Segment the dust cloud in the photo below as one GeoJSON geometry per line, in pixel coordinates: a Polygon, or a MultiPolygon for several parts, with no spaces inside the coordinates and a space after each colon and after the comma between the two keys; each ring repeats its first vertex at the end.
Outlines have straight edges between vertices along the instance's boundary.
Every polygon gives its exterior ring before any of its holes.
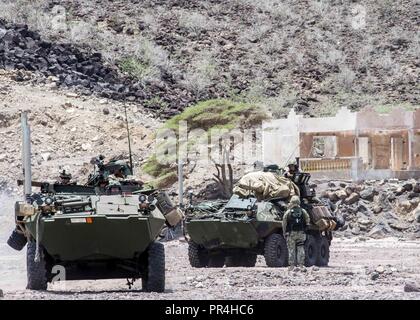
{"type": "Polygon", "coordinates": [[[20,252],[14,250],[8,246],[6,242],[14,227],[14,204],[19,198],[0,191],[0,289],[24,289],[26,285],[26,272],[25,257],[26,247],[20,252]]]}

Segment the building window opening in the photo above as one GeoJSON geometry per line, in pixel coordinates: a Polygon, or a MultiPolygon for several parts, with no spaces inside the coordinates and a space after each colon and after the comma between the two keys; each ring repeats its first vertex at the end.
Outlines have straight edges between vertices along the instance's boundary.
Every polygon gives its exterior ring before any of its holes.
{"type": "Polygon", "coordinates": [[[335,158],[337,155],[337,141],[336,136],[317,136],[313,137],[313,142],[311,152],[311,157],[316,158],[335,158]]]}

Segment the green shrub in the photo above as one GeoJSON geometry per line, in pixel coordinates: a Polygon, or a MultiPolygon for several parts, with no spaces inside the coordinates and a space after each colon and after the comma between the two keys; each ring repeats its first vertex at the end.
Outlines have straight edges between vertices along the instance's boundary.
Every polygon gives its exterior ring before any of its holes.
{"type": "MultiPolygon", "coordinates": [[[[205,130],[208,134],[213,129],[225,129],[230,130],[236,128],[248,128],[256,125],[262,122],[262,120],[267,119],[267,115],[257,106],[253,104],[232,101],[225,99],[217,99],[200,102],[184,110],[183,112],[170,119],[163,125],[162,129],[170,129],[174,131],[177,136],[178,132],[178,126],[181,121],[187,121],[188,131],[199,128],[205,130]]],[[[168,182],[173,183],[176,176],[176,168],[175,164],[177,160],[176,154],[172,154],[168,155],[167,164],[162,164],[158,162],[155,154],[148,158],[142,169],[143,171],[157,178],[154,182],[161,186],[168,182]]],[[[165,150],[167,142],[163,142],[156,146],[156,150],[165,150]]]]}

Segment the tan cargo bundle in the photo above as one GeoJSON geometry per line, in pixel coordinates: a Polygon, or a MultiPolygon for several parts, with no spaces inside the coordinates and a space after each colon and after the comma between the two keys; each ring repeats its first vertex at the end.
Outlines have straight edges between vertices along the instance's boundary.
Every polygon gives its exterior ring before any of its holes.
{"type": "Polygon", "coordinates": [[[182,211],[174,205],[166,192],[162,191],[156,195],[157,203],[156,202],[157,207],[162,213],[164,215],[167,222],[170,226],[175,226],[180,222],[182,221],[184,216],[182,211]]]}
{"type": "Polygon", "coordinates": [[[314,222],[316,222],[322,218],[331,219],[333,218],[331,214],[329,209],[325,206],[323,205],[319,205],[321,206],[314,206],[312,209],[312,218],[314,222]]]}
{"type": "Polygon", "coordinates": [[[321,219],[314,223],[318,226],[318,227],[320,231],[330,231],[334,230],[336,226],[336,222],[334,220],[330,220],[326,219],[322,218],[324,219],[321,219]]]}
{"type": "Polygon", "coordinates": [[[329,230],[334,230],[336,226],[336,222],[331,218],[333,218],[329,209],[325,206],[321,205],[322,206],[314,206],[312,209],[311,213],[311,217],[314,223],[319,227],[320,231],[329,230]]]}
{"type": "Polygon", "coordinates": [[[183,218],[183,214],[181,210],[178,208],[174,208],[174,209],[165,215],[165,217],[169,225],[173,227],[174,226],[175,226],[180,222],[181,222],[183,218]]]}
{"type": "Polygon", "coordinates": [[[241,197],[246,197],[253,193],[259,201],[272,198],[288,198],[294,195],[299,195],[299,188],[289,179],[272,172],[251,172],[242,177],[234,188],[233,193],[241,197]]]}

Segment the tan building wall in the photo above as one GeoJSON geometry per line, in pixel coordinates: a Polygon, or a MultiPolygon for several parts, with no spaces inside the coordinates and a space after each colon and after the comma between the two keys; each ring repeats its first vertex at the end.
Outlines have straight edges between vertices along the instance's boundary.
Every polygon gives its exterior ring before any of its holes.
{"type": "Polygon", "coordinates": [[[318,172],[330,172],[339,171],[337,167],[352,171],[347,173],[348,177],[359,178],[385,178],[394,176],[407,177],[420,175],[420,110],[410,111],[395,109],[389,114],[380,114],[371,109],[355,112],[342,108],[335,117],[317,118],[304,118],[291,111],[288,118],[276,120],[264,124],[262,128],[271,128],[270,134],[266,134],[263,129],[263,144],[271,147],[263,149],[263,162],[284,164],[285,159],[301,158],[307,167],[318,172]],[[277,146],[273,147],[275,141],[277,142],[277,146]],[[319,152],[319,145],[323,150],[319,152]]]}

